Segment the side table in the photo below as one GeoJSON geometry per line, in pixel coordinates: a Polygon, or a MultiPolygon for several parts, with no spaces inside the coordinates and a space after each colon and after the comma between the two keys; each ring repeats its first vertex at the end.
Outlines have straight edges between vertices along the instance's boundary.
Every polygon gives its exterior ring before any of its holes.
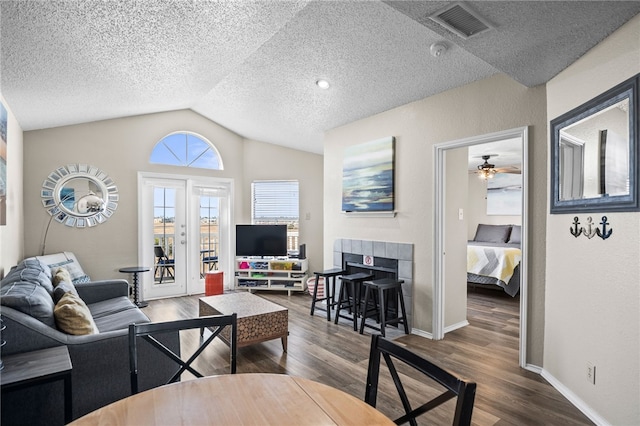
{"type": "Polygon", "coordinates": [[[67,346],[58,346],[41,350],[3,356],[4,369],[0,373],[0,386],[2,394],[12,391],[36,385],[60,380],[64,380],[64,413],[65,423],[72,422],[72,386],[71,377],[72,365],[67,346]]]}
{"type": "Polygon", "coordinates": [[[132,274],[133,280],[132,288],[133,290],[134,304],[140,308],[148,307],[148,302],[138,300],[139,294],[139,288],[138,273],[142,273],[150,271],[150,267],[140,266],[133,266],[129,267],[120,268],[118,272],[124,273],[128,273],[132,274]]]}

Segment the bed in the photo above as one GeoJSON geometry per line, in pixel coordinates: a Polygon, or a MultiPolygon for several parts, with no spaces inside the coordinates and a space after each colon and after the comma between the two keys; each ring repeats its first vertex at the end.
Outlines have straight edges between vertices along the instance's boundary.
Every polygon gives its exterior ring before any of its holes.
{"type": "Polygon", "coordinates": [[[491,287],[500,287],[503,291],[514,298],[520,290],[521,234],[521,227],[517,225],[497,225],[479,224],[474,239],[467,243],[467,284],[491,287]]]}

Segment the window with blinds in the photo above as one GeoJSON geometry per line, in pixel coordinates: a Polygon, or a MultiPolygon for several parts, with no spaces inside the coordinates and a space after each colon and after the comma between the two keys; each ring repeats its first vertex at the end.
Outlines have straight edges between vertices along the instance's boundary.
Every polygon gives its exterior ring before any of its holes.
{"type": "Polygon", "coordinates": [[[297,251],[299,247],[299,185],[298,181],[254,181],[252,184],[252,224],[287,224],[288,236],[287,247],[288,251],[297,251]]]}

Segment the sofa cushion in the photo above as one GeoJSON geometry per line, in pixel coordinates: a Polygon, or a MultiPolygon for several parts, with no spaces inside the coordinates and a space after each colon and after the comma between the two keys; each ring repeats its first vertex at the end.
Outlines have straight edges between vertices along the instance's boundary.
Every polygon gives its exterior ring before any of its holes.
{"type": "Polygon", "coordinates": [[[67,293],[72,293],[79,298],[77,291],[73,285],[69,282],[64,281],[60,282],[56,287],[55,286],[53,299],[55,304],[57,304],[63,296],[67,293]]]}
{"type": "Polygon", "coordinates": [[[98,333],[98,329],[87,306],[77,295],[70,292],[66,292],[55,306],[54,313],[56,323],[59,329],[67,334],[80,335],[94,334],[98,333]]]}
{"type": "Polygon", "coordinates": [[[10,286],[18,282],[32,282],[43,287],[51,297],[53,294],[53,288],[50,271],[46,264],[43,263],[34,258],[30,258],[24,260],[10,270],[6,277],[0,282],[0,287],[10,286]]]}
{"type": "Polygon", "coordinates": [[[508,241],[511,230],[511,225],[500,225],[478,224],[476,233],[474,241],[481,242],[501,243],[505,243],[508,241]]]}
{"type": "MultiPolygon", "coordinates": [[[[134,305],[134,307],[130,309],[125,309],[104,314],[104,315],[94,318],[96,324],[100,333],[116,330],[127,329],[130,324],[137,323],[147,323],[150,321],[143,312],[134,305]]],[[[124,299],[128,301],[126,297],[123,296],[117,299],[124,299]]],[[[89,305],[90,310],[94,309],[93,305],[89,305]]]]}
{"type": "Polygon", "coordinates": [[[88,306],[94,319],[94,320],[111,314],[130,309],[138,309],[129,298],[124,296],[120,297],[114,298],[94,303],[89,304],[88,306]]]}
{"type": "Polygon", "coordinates": [[[54,303],[51,296],[44,287],[33,281],[15,281],[9,284],[3,284],[0,290],[0,304],[10,307],[31,316],[47,325],[55,328],[54,311],[54,303]]]}

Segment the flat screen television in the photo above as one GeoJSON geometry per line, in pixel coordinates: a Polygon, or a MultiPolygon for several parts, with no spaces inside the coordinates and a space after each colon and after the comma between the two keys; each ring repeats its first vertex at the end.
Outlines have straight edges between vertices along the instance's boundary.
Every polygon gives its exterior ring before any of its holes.
{"type": "Polygon", "coordinates": [[[236,225],[236,256],[243,256],[247,257],[260,256],[287,256],[287,225],[236,225]]]}

